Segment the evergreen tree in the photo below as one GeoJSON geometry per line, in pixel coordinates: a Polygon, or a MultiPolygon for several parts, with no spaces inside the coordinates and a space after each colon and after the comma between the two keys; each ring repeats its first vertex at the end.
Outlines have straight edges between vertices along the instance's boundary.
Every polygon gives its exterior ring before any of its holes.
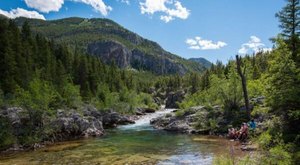
{"type": "Polygon", "coordinates": [[[299,63],[299,57],[300,59],[299,54],[297,58],[297,53],[299,53],[299,48],[300,42],[299,38],[300,32],[300,1],[298,0],[287,0],[287,4],[280,12],[276,14],[276,17],[278,17],[281,24],[280,23],[280,28],[282,28],[283,29],[282,34],[287,40],[289,47],[292,52],[293,59],[299,63]]]}
{"type": "Polygon", "coordinates": [[[272,59],[270,60],[268,77],[267,78],[267,93],[268,103],[272,108],[272,112],[278,116],[282,116],[285,120],[284,121],[284,131],[286,135],[289,134],[288,139],[285,140],[289,142],[294,140],[296,135],[300,134],[299,130],[300,130],[299,124],[300,120],[299,114],[300,104],[300,70],[296,65],[292,58],[292,54],[285,43],[280,39],[277,41],[278,47],[272,54],[272,59]]]}
{"type": "Polygon", "coordinates": [[[31,35],[31,31],[28,21],[25,21],[22,26],[22,38],[23,40],[27,40],[32,37],[31,35]]]}
{"type": "Polygon", "coordinates": [[[11,43],[15,42],[11,38],[10,40],[11,31],[9,31],[7,23],[4,20],[0,25],[0,78],[1,82],[0,83],[2,89],[5,94],[9,93],[13,94],[17,86],[17,84],[15,80],[16,76],[16,72],[17,68],[16,63],[15,54],[13,51],[13,47],[11,43]]]}

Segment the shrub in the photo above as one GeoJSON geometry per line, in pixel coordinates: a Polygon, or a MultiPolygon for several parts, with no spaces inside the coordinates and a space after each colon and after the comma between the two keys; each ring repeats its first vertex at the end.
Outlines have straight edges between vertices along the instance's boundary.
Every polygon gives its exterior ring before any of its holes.
{"type": "Polygon", "coordinates": [[[27,91],[19,87],[17,88],[16,93],[16,98],[15,102],[17,106],[18,105],[27,109],[29,113],[30,119],[33,125],[41,125],[42,121],[43,114],[47,112],[52,113],[50,105],[55,103],[56,99],[58,95],[53,86],[46,81],[44,81],[39,79],[35,79],[29,83],[29,87],[27,91]]]}
{"type": "Polygon", "coordinates": [[[64,105],[71,108],[78,108],[82,103],[82,99],[80,95],[80,87],[72,84],[73,83],[68,83],[63,87],[63,91],[61,96],[63,100],[64,105]]]}
{"type": "Polygon", "coordinates": [[[264,149],[270,148],[268,147],[270,146],[272,141],[272,137],[268,131],[263,133],[259,136],[259,137],[257,141],[260,147],[264,149]]]}
{"type": "Polygon", "coordinates": [[[262,160],[264,164],[277,165],[291,165],[292,163],[292,158],[290,153],[286,151],[285,147],[282,145],[278,145],[270,149],[268,155],[263,158],[262,160]]]}

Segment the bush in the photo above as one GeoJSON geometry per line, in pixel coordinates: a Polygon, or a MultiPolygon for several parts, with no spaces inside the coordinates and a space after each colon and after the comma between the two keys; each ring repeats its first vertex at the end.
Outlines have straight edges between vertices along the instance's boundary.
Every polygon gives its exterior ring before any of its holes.
{"type": "Polygon", "coordinates": [[[268,155],[261,159],[264,164],[277,165],[291,165],[292,163],[292,158],[290,153],[286,151],[285,146],[281,145],[278,145],[270,149],[268,155]]]}
{"type": "Polygon", "coordinates": [[[61,96],[63,100],[63,104],[67,106],[67,107],[74,108],[78,108],[82,103],[82,99],[80,95],[80,87],[72,84],[73,83],[67,83],[63,88],[63,90],[61,96]]]}
{"type": "Polygon", "coordinates": [[[252,98],[264,95],[264,88],[265,88],[263,80],[259,79],[257,80],[249,80],[247,86],[248,88],[249,98],[252,98]]]}
{"type": "Polygon", "coordinates": [[[25,90],[19,87],[18,87],[16,91],[16,95],[15,104],[24,107],[28,110],[31,121],[33,125],[41,125],[42,121],[43,114],[46,113],[52,113],[50,105],[55,104],[58,94],[55,90],[53,86],[47,82],[39,79],[35,79],[29,83],[29,87],[28,90],[25,90]]]}
{"type": "Polygon", "coordinates": [[[151,94],[141,93],[137,94],[137,92],[133,90],[129,90],[125,88],[122,89],[119,93],[115,92],[111,92],[106,84],[100,84],[98,87],[96,95],[96,99],[91,100],[96,107],[100,109],[105,109],[112,108],[117,111],[124,114],[130,113],[130,114],[134,113],[134,111],[137,107],[150,108],[157,109],[158,105],[154,103],[154,99],[153,101],[151,94]]]}
{"type": "Polygon", "coordinates": [[[260,147],[264,149],[268,149],[270,146],[272,141],[272,137],[269,132],[265,132],[263,133],[259,136],[259,137],[257,141],[260,147]]]}

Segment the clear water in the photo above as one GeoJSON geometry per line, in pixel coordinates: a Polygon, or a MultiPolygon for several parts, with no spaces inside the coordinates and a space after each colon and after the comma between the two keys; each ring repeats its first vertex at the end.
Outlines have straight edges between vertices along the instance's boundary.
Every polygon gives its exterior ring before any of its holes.
{"type": "Polygon", "coordinates": [[[165,110],[167,111],[160,112],[146,116],[137,121],[136,124],[124,126],[107,131],[107,135],[103,137],[61,143],[34,151],[12,154],[10,155],[0,156],[0,164],[76,164],[99,164],[103,165],[122,164],[141,164],[176,165],[184,164],[195,165],[205,165],[212,164],[213,158],[216,155],[228,152],[228,141],[217,137],[197,136],[179,134],[171,133],[160,130],[156,130],[151,127],[149,123],[149,120],[172,110],[165,110]]]}

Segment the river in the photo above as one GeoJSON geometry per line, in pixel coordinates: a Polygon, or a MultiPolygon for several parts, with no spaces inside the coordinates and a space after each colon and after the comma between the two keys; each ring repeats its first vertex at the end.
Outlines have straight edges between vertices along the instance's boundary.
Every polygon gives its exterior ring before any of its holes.
{"type": "Polygon", "coordinates": [[[115,129],[107,130],[107,134],[105,136],[98,138],[91,138],[75,141],[58,143],[54,145],[36,150],[36,151],[23,152],[2,156],[0,156],[0,164],[14,164],[18,165],[35,164],[82,164],[87,165],[96,164],[111,165],[140,164],[177,165],[183,164],[196,165],[208,165],[212,164],[214,156],[229,153],[230,143],[226,139],[215,137],[195,135],[188,135],[172,133],[160,130],[153,129],[149,123],[151,119],[172,111],[173,110],[168,109],[147,115],[136,121],[136,123],[131,125],[121,126],[115,129]]]}

